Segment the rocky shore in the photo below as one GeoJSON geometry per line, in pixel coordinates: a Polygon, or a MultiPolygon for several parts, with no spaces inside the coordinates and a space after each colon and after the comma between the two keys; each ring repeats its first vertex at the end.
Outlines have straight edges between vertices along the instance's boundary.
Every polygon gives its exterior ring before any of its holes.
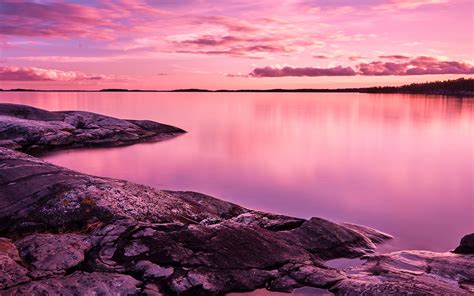
{"type": "Polygon", "coordinates": [[[389,235],[364,226],[334,223],[320,218],[303,219],[255,211],[199,193],[165,191],[120,180],[87,175],[54,165],[29,155],[59,149],[94,146],[113,146],[165,139],[184,132],[177,128],[149,121],[123,120],[86,112],[50,112],[26,106],[0,104],[0,295],[97,295],[221,295],[229,292],[250,291],[263,288],[274,291],[290,292],[299,287],[316,287],[338,295],[386,295],[421,294],[468,295],[474,292],[474,235],[466,236],[455,252],[439,253],[424,251],[404,251],[374,256],[375,245],[389,239],[389,235]],[[366,263],[351,268],[337,269],[328,267],[325,261],[338,258],[362,258],[366,263]]]}

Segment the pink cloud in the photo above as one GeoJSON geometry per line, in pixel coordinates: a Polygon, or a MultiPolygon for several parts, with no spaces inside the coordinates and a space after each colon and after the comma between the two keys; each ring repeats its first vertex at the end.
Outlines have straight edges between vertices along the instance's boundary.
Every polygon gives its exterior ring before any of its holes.
{"type": "Polygon", "coordinates": [[[299,34],[295,34],[288,26],[285,22],[268,18],[256,18],[251,21],[232,17],[222,16],[201,16],[190,18],[189,23],[194,26],[195,31],[199,29],[203,33],[197,34],[180,34],[169,36],[167,39],[171,48],[174,48],[174,52],[181,53],[188,53],[214,55],[227,55],[235,57],[262,58],[266,57],[261,53],[281,54],[286,55],[286,54],[299,52],[313,45],[314,41],[310,38],[305,39],[299,34]]]}
{"type": "Polygon", "coordinates": [[[96,39],[112,39],[118,36],[119,32],[135,30],[142,26],[146,21],[144,16],[150,15],[157,16],[168,15],[166,11],[157,9],[141,1],[121,0],[118,4],[111,1],[103,1],[95,5],[90,5],[74,3],[66,3],[58,1],[28,1],[4,0],[0,3],[0,34],[14,36],[51,37],[69,38],[78,36],[96,39]]]}
{"type": "Polygon", "coordinates": [[[369,63],[362,63],[357,66],[360,75],[369,76],[405,75],[420,75],[453,74],[474,74],[474,66],[464,62],[456,61],[442,61],[432,57],[419,56],[406,62],[388,62],[376,61],[369,63]]]}
{"type": "Polygon", "coordinates": [[[318,76],[353,76],[357,74],[351,67],[343,67],[339,66],[331,68],[304,67],[297,67],[285,66],[283,67],[271,66],[260,68],[256,68],[247,76],[252,77],[278,77],[295,76],[299,77],[304,76],[309,76],[313,77],[318,76]]]}
{"type": "MultiPolygon", "coordinates": [[[[464,62],[454,61],[442,61],[432,57],[421,56],[413,58],[406,62],[393,62],[375,61],[368,63],[360,63],[356,65],[355,70],[351,67],[338,66],[329,68],[308,67],[274,66],[268,66],[255,69],[246,76],[249,77],[285,77],[292,76],[296,77],[307,76],[311,77],[326,76],[353,76],[357,75],[364,76],[388,76],[425,75],[448,74],[474,74],[474,66],[464,62]]],[[[394,58],[397,60],[405,60],[404,56],[395,55],[386,57],[394,58]]],[[[242,75],[228,75],[230,77],[241,77],[242,75]]]]}
{"type": "Polygon", "coordinates": [[[227,36],[219,37],[211,35],[204,35],[194,39],[190,39],[177,42],[180,45],[188,45],[207,46],[211,46],[226,45],[236,43],[241,41],[244,39],[234,36],[227,36]]]}
{"type": "Polygon", "coordinates": [[[406,60],[410,59],[410,57],[402,55],[383,55],[378,57],[382,59],[397,60],[406,60]]]}
{"type": "Polygon", "coordinates": [[[318,59],[331,59],[331,57],[326,55],[313,55],[313,58],[318,59]]]}
{"type": "Polygon", "coordinates": [[[109,80],[114,78],[109,76],[103,75],[95,75],[85,74],[80,72],[74,71],[64,71],[52,69],[46,69],[31,67],[26,67],[0,66],[0,81],[69,81],[92,80],[109,80]]]}
{"type": "Polygon", "coordinates": [[[59,36],[65,37],[73,35],[86,36],[96,36],[104,39],[108,34],[102,30],[97,29],[101,27],[106,28],[115,28],[119,27],[100,15],[97,9],[77,4],[53,2],[54,3],[46,3],[24,2],[7,0],[0,3],[0,17],[2,21],[0,24],[0,34],[8,35],[31,36],[44,36],[46,37],[59,36]]]}
{"type": "Polygon", "coordinates": [[[450,2],[450,0],[390,0],[382,4],[375,7],[376,10],[392,10],[409,9],[413,9],[417,8],[421,6],[428,5],[441,4],[450,2]]]}
{"type": "Polygon", "coordinates": [[[209,55],[227,55],[237,57],[262,58],[264,57],[257,54],[266,53],[281,54],[285,55],[291,53],[297,52],[301,50],[310,43],[303,43],[299,40],[295,40],[292,36],[275,34],[269,34],[265,35],[263,31],[260,37],[259,35],[250,36],[246,34],[240,35],[227,35],[223,36],[211,35],[203,35],[181,40],[173,40],[171,44],[176,48],[175,52],[180,53],[206,54],[209,55]]]}
{"type": "MultiPolygon", "coordinates": [[[[190,22],[195,25],[210,24],[226,27],[229,31],[234,32],[249,33],[253,33],[259,31],[259,26],[248,21],[231,17],[214,15],[215,16],[204,16],[194,17],[190,22]]],[[[270,20],[266,19],[263,21],[267,22],[270,20]]]]}
{"type": "Polygon", "coordinates": [[[288,54],[297,51],[297,49],[292,47],[287,46],[278,44],[263,44],[261,45],[239,45],[221,49],[208,49],[204,50],[200,49],[192,50],[176,50],[177,53],[203,54],[210,55],[227,55],[237,57],[245,57],[249,58],[260,59],[264,57],[257,55],[263,53],[267,53],[288,54]]]}
{"type": "Polygon", "coordinates": [[[415,9],[422,6],[448,3],[454,1],[450,0],[393,0],[349,1],[341,0],[343,1],[302,0],[296,3],[296,7],[304,11],[311,13],[320,13],[322,10],[326,16],[335,17],[343,15],[359,13],[369,11],[390,11],[410,9],[415,9]]]}
{"type": "Polygon", "coordinates": [[[365,57],[361,56],[350,56],[347,58],[351,61],[357,61],[365,59],[365,57]]]}

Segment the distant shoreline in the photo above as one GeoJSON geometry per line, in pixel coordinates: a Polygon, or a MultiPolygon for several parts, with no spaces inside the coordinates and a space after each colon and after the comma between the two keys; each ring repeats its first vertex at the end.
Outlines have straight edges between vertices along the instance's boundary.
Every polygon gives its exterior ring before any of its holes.
{"type": "Polygon", "coordinates": [[[440,81],[397,86],[354,88],[322,89],[302,88],[304,89],[240,89],[232,90],[222,89],[218,90],[198,89],[194,88],[169,90],[148,90],[132,89],[112,88],[97,90],[47,90],[25,89],[21,88],[4,90],[0,88],[0,92],[213,92],[218,93],[231,92],[272,93],[362,93],[385,94],[413,94],[434,95],[464,97],[474,97],[474,78],[461,78],[456,80],[440,81]]]}

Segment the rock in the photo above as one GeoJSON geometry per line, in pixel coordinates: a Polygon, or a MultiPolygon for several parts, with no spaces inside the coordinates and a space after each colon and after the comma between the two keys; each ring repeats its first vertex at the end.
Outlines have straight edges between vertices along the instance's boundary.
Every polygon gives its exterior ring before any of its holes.
{"type": "Polygon", "coordinates": [[[474,291],[470,290],[474,281],[474,255],[458,255],[450,253],[439,253],[424,251],[401,251],[367,258],[367,263],[357,267],[346,269],[348,277],[338,282],[331,290],[339,295],[418,295],[436,294],[443,295],[470,295],[474,291]]]}
{"type": "Polygon", "coordinates": [[[278,277],[273,280],[269,283],[268,289],[274,291],[290,292],[294,290],[295,288],[299,288],[303,286],[300,282],[297,281],[293,278],[289,276],[283,275],[285,276],[278,277]]]}
{"type": "Polygon", "coordinates": [[[198,268],[185,273],[182,275],[174,275],[170,284],[167,288],[172,294],[179,295],[220,295],[232,291],[251,291],[264,286],[266,283],[277,275],[277,271],[270,271],[254,269],[244,270],[235,269],[219,273],[203,268],[198,268]]]}
{"type": "MultiPolygon", "coordinates": [[[[27,155],[4,148],[0,148],[0,205],[0,232],[24,233],[51,229],[64,230],[82,229],[91,223],[99,221],[105,222],[118,218],[129,218],[137,221],[197,223],[202,220],[209,218],[223,219],[248,210],[228,202],[227,208],[207,208],[206,203],[189,202],[181,197],[187,193],[162,191],[153,188],[124,181],[89,176],[58,167],[27,155]]],[[[213,198],[196,193],[188,194],[219,203],[224,203],[213,198]]]]}
{"type": "Polygon", "coordinates": [[[383,233],[368,228],[362,232],[361,230],[366,228],[362,226],[358,226],[358,230],[353,230],[353,227],[349,228],[347,226],[341,225],[319,218],[312,218],[306,221],[299,227],[289,231],[290,235],[289,238],[293,243],[318,254],[322,258],[327,260],[341,257],[350,258],[357,257],[372,252],[375,248],[373,241],[380,242],[391,238],[383,233]],[[365,235],[370,232],[370,236],[365,235]]]}
{"type": "Polygon", "coordinates": [[[22,258],[33,270],[29,275],[33,277],[42,277],[48,275],[59,274],[63,273],[83,262],[85,257],[84,253],[90,250],[92,246],[92,241],[88,236],[75,234],[35,234],[24,238],[16,242],[22,258]]]}
{"type": "Polygon", "coordinates": [[[152,278],[157,279],[162,278],[166,278],[170,276],[174,273],[174,271],[173,267],[162,267],[151,262],[146,260],[144,260],[137,262],[137,264],[133,267],[133,271],[138,272],[140,272],[144,278],[148,279],[152,278]]]}
{"type": "Polygon", "coordinates": [[[3,295],[125,295],[137,295],[140,291],[139,287],[142,283],[127,275],[108,273],[101,273],[95,272],[91,273],[83,272],[76,272],[68,276],[62,277],[52,277],[39,280],[16,286],[0,292],[3,295]]]}
{"type": "MultiPolygon", "coordinates": [[[[329,285],[340,278],[341,274],[324,266],[322,259],[342,257],[354,257],[372,252],[375,247],[372,241],[363,232],[318,218],[308,220],[254,211],[200,193],[163,191],[124,181],[90,176],[58,167],[27,155],[0,147],[0,234],[22,238],[16,242],[20,250],[23,260],[31,270],[29,274],[37,282],[39,277],[49,277],[59,279],[70,272],[77,271],[136,274],[141,280],[149,282],[172,293],[188,293],[217,294],[233,291],[247,291],[263,287],[273,281],[273,289],[284,289],[284,280],[278,285],[278,278],[285,278],[286,284],[294,282],[291,286],[305,285],[322,286],[329,285]],[[296,274],[296,270],[304,265],[316,265],[310,271],[306,270],[304,277],[296,274]],[[291,270],[283,267],[293,263],[295,268],[291,270]]],[[[387,238],[384,234],[380,234],[379,241],[387,238]]],[[[374,229],[371,237],[377,233],[374,229]]]]}
{"type": "Polygon", "coordinates": [[[142,294],[146,296],[161,296],[165,295],[161,293],[159,288],[154,284],[147,284],[149,285],[145,285],[144,290],[143,288],[142,294]]]}
{"type": "Polygon", "coordinates": [[[307,265],[302,265],[290,271],[289,275],[300,283],[308,286],[324,288],[330,286],[346,277],[344,273],[340,271],[335,270],[324,267],[319,267],[314,264],[309,264],[307,265]]]}
{"type": "Polygon", "coordinates": [[[464,254],[474,254],[474,233],[472,233],[467,235],[466,235],[461,239],[460,244],[453,252],[455,253],[464,254]]]}
{"type": "Polygon", "coordinates": [[[88,112],[75,111],[51,112],[27,106],[11,104],[0,104],[0,146],[16,150],[36,153],[61,148],[67,148],[97,146],[117,146],[149,141],[165,139],[185,132],[175,127],[150,121],[130,120],[124,120],[88,112]]]}
{"type": "Polygon", "coordinates": [[[26,275],[28,274],[28,270],[20,264],[21,262],[18,252],[14,244],[8,239],[4,238],[0,238],[0,293],[1,295],[1,290],[23,283],[30,281],[30,278],[26,275]]]}

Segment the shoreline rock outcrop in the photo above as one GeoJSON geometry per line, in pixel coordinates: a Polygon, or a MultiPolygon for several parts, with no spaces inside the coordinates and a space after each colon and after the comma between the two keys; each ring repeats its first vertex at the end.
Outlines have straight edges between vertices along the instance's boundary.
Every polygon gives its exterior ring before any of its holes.
{"type": "Polygon", "coordinates": [[[146,120],[124,120],[89,112],[77,111],[60,111],[52,112],[28,106],[12,104],[0,104],[0,147],[31,153],[49,152],[53,150],[84,147],[103,147],[120,146],[143,142],[148,142],[166,139],[184,133],[184,130],[168,125],[146,120]]]}
{"type": "Polygon", "coordinates": [[[78,146],[128,144],[175,134],[178,129],[151,122],[126,121],[82,112],[52,112],[16,105],[0,106],[0,131],[5,131],[0,142],[0,295],[67,294],[137,295],[221,295],[229,292],[248,291],[263,288],[271,290],[289,292],[296,288],[310,286],[343,295],[377,295],[421,293],[468,294],[473,291],[473,254],[436,253],[423,251],[410,251],[372,256],[376,244],[387,240],[391,236],[367,227],[350,224],[339,224],[320,218],[302,219],[252,210],[199,193],[160,190],[122,180],[92,176],[57,166],[21,152],[43,152],[51,148],[69,148],[78,146]],[[360,257],[368,261],[362,265],[348,269],[329,268],[324,262],[331,259],[360,257]],[[51,140],[53,131],[64,123],[75,127],[59,141],[51,140]],[[78,114],[92,131],[70,123],[78,114]]]}

